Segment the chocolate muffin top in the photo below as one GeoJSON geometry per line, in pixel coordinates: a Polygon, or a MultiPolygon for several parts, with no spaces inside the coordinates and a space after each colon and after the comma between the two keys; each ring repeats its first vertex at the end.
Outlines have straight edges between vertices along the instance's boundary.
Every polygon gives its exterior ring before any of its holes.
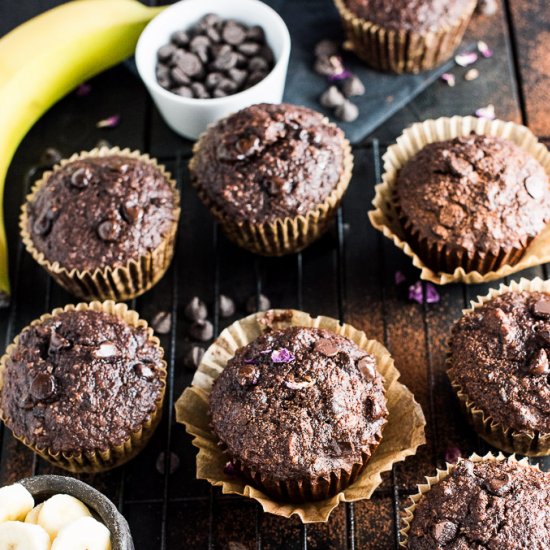
{"type": "Polygon", "coordinates": [[[409,533],[408,550],[525,550],[542,550],[550,548],[550,474],[542,472],[533,467],[512,462],[488,460],[481,462],[462,460],[444,480],[440,481],[423,495],[416,508],[409,533]]]}
{"type": "Polygon", "coordinates": [[[122,265],[157,248],[172,229],[176,220],[176,199],[169,183],[160,170],[150,163],[124,156],[113,155],[73,161],[66,164],[52,173],[27,207],[30,235],[37,250],[43,253],[49,262],[57,262],[66,269],[89,270],[111,266],[122,265]]]}
{"type": "Polygon", "coordinates": [[[376,369],[375,359],[346,338],[322,329],[294,327],[265,334],[237,351],[215,383],[210,398],[210,412],[214,431],[227,448],[229,455],[250,469],[276,480],[306,479],[328,475],[342,469],[349,470],[353,464],[361,461],[361,453],[378,442],[387,414],[382,378],[376,369]]]}
{"type": "Polygon", "coordinates": [[[255,223],[271,222],[275,219],[303,215],[325,201],[338,184],[342,175],[344,154],[344,136],[341,130],[326,120],[321,114],[306,108],[287,104],[258,104],[244,109],[220,121],[206,132],[191,164],[191,175],[194,183],[216,207],[236,220],[245,220],[255,223]]]}
{"type": "Polygon", "coordinates": [[[534,430],[544,433],[550,432],[550,371],[549,367],[550,345],[550,294],[523,291],[506,293],[498,296],[463,317],[455,323],[452,331],[449,376],[451,380],[461,385],[471,401],[498,422],[518,430],[534,430]]]}
{"type": "Polygon", "coordinates": [[[431,32],[436,31],[446,26],[454,26],[463,17],[475,8],[470,0],[345,0],[349,10],[358,16],[382,27],[395,30],[406,30],[416,32],[431,32]]]}
{"type": "Polygon", "coordinates": [[[29,327],[21,333],[15,349],[11,354],[4,372],[0,401],[3,416],[8,418],[8,425],[18,436],[23,436],[34,446],[68,453],[110,448],[124,442],[133,432],[138,430],[156,408],[164,387],[165,372],[161,361],[163,351],[149,340],[146,329],[133,327],[106,313],[87,310],[62,312],[43,322],[29,327]]]}
{"type": "Polygon", "coordinates": [[[451,140],[428,144],[406,163],[398,175],[395,188],[397,202],[404,218],[412,224],[412,229],[430,241],[444,241],[446,247],[464,250],[471,255],[475,252],[497,254],[503,248],[520,248],[543,230],[550,217],[550,190],[549,179],[540,163],[529,154],[510,141],[494,137],[472,134],[451,140]]]}

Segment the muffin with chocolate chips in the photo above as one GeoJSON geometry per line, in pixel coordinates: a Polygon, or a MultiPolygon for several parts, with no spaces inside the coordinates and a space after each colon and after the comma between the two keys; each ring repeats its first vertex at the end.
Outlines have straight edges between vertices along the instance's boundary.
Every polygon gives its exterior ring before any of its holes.
{"type": "Polygon", "coordinates": [[[549,178],[541,164],[527,152],[509,140],[483,135],[472,134],[427,144],[402,167],[397,176],[394,193],[397,211],[408,242],[429,268],[437,272],[453,273],[457,268],[484,274],[518,262],[531,242],[543,231],[550,220],[550,189],[549,178]]]}
{"type": "Polygon", "coordinates": [[[286,104],[259,104],[244,109],[218,122],[207,130],[196,144],[190,166],[191,177],[201,199],[221,225],[228,237],[241,246],[256,253],[274,256],[298,251],[306,247],[326,230],[331,222],[349,182],[353,160],[349,144],[341,130],[329,122],[320,114],[307,108],[286,104]]]}
{"type": "Polygon", "coordinates": [[[99,298],[130,299],[146,291],[160,279],[170,264],[179,214],[179,195],[169,174],[152,159],[127,150],[101,148],[63,161],[37,183],[23,206],[20,223],[23,240],[29,253],[69,292],[86,299],[99,298]]]}
{"type": "Polygon", "coordinates": [[[163,351],[148,325],[123,304],[93,302],[54,310],[51,315],[44,315],[22,331],[10,346],[0,361],[0,411],[2,419],[15,436],[37,453],[57,466],[76,472],[98,472],[117,466],[133,457],[148,441],[160,418],[166,382],[166,365],[163,359],[163,351]]]}
{"type": "Polygon", "coordinates": [[[411,550],[464,550],[475,549],[522,550],[526,549],[541,550],[550,548],[550,474],[524,463],[519,463],[512,459],[503,460],[488,456],[483,459],[475,456],[470,460],[462,460],[456,465],[449,465],[449,472],[440,472],[437,477],[429,479],[429,485],[420,487],[420,493],[411,498],[415,504],[406,511],[405,522],[410,528],[405,529],[403,546],[411,550]]]}
{"type": "Polygon", "coordinates": [[[547,455],[550,451],[550,293],[525,290],[513,290],[496,295],[464,315],[453,327],[448,364],[448,374],[468,417],[481,436],[496,447],[508,451],[531,455],[547,455]]]}
{"type": "Polygon", "coordinates": [[[375,358],[346,338],[324,329],[293,327],[266,333],[239,349],[215,382],[210,397],[210,414],[213,429],[235,469],[262,491],[282,500],[300,502],[324,499],[341,491],[355,480],[379,443],[388,415],[382,377],[377,371],[375,358]]]}

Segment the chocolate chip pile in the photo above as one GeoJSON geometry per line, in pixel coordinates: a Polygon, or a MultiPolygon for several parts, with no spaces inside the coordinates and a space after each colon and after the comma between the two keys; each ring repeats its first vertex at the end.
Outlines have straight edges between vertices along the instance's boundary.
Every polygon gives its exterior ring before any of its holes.
{"type": "Polygon", "coordinates": [[[274,67],[274,55],[267,43],[263,29],[259,26],[249,27],[234,20],[224,20],[216,14],[207,14],[194,26],[187,30],[174,32],[169,43],[163,46],[157,51],[156,79],[162,87],[180,96],[201,99],[225,97],[247,89],[264,79],[274,67]]]}

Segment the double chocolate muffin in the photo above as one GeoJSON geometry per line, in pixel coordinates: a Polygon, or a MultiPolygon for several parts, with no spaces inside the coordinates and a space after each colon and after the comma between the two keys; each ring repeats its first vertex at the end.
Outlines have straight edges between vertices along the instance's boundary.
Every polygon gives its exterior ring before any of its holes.
{"type": "Polygon", "coordinates": [[[75,294],[85,297],[111,297],[130,298],[144,291],[160,278],[167,268],[172,255],[173,241],[179,216],[179,196],[173,183],[163,169],[148,159],[117,150],[112,154],[107,150],[101,150],[96,154],[86,155],[64,162],[40,182],[23,208],[21,227],[26,245],[35,258],[62,284],[75,294]],[[96,288],[88,288],[93,283],[78,285],[87,275],[90,280],[99,272],[105,276],[99,281],[95,280],[96,288]],[[110,278],[106,272],[117,274],[110,278]]]}
{"type": "Polygon", "coordinates": [[[200,197],[230,238],[242,246],[260,254],[278,255],[302,249],[326,229],[336,210],[350,179],[352,159],[350,149],[342,131],[318,113],[306,108],[287,104],[259,104],[244,109],[212,125],[198,142],[190,166],[192,182],[197,189],[200,197]]]}
{"type": "Polygon", "coordinates": [[[2,418],[17,438],[59,466],[74,470],[95,471],[115,466],[131,457],[150,435],[159,416],[165,388],[166,371],[162,349],[145,324],[131,325],[119,316],[97,309],[67,309],[42,318],[23,330],[2,359],[0,403],[2,418]]]}
{"type": "Polygon", "coordinates": [[[214,384],[210,398],[210,412],[213,429],[235,468],[260,489],[280,499],[294,501],[309,501],[327,498],[340,491],[354,481],[380,441],[383,427],[388,415],[382,377],[377,371],[375,359],[348,339],[323,329],[294,327],[266,333],[237,351],[214,384]]]}
{"type": "Polygon", "coordinates": [[[531,454],[529,449],[513,447],[521,442],[517,434],[530,434],[538,453],[545,454],[548,450],[535,445],[542,445],[542,436],[550,433],[550,388],[549,384],[550,328],[550,294],[531,291],[509,291],[493,298],[462,317],[453,327],[448,364],[448,375],[454,387],[460,394],[469,416],[473,408],[481,410],[492,422],[486,421],[480,435],[499,448],[531,454]]]}
{"type": "Polygon", "coordinates": [[[495,137],[472,134],[445,141],[430,143],[405,163],[398,175],[395,186],[395,199],[401,222],[411,246],[432,270],[452,273],[460,266],[467,272],[477,271],[483,274],[518,262],[528,245],[542,232],[550,218],[550,187],[548,177],[540,163],[528,153],[510,141],[495,137]]]}
{"type": "Polygon", "coordinates": [[[491,459],[477,462],[462,459],[445,479],[439,481],[422,496],[415,509],[408,534],[407,549],[412,550],[467,550],[471,549],[520,550],[528,549],[541,550],[550,548],[550,474],[541,472],[537,468],[512,461],[502,461],[491,459]]]}

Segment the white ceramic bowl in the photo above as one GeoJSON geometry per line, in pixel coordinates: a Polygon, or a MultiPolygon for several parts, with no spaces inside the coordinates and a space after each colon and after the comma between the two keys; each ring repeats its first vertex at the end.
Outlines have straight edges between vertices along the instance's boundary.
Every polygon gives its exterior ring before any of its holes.
{"type": "Polygon", "coordinates": [[[209,124],[229,114],[256,103],[278,103],[282,101],[290,51],[290,38],[288,30],[283,20],[273,9],[258,0],[182,0],[166,9],[149,23],[141,35],[137,45],[135,57],[138,71],[161,114],[169,127],[184,137],[195,139],[204,131],[209,124]],[[170,41],[171,34],[175,31],[188,29],[207,13],[215,13],[226,19],[234,19],[248,25],[260,25],[264,30],[268,44],[272,48],[275,59],[275,65],[272,71],[260,82],[250,88],[235,94],[223,98],[200,99],[181,97],[161,87],[156,80],[155,71],[158,49],[170,41]]]}

